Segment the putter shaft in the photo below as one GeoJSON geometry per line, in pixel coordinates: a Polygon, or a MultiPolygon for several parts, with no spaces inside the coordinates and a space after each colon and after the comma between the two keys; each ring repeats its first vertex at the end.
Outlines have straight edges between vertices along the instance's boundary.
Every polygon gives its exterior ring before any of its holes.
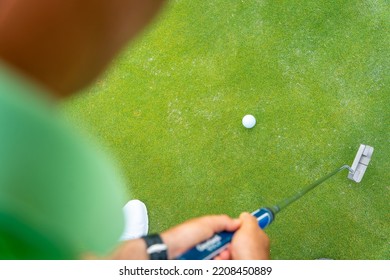
{"type": "Polygon", "coordinates": [[[354,173],[354,171],[351,167],[347,165],[343,165],[330,173],[312,183],[306,187],[301,190],[293,196],[290,197],[271,207],[272,212],[275,214],[279,212],[286,207],[292,203],[296,201],[310,191],[322,183],[327,180],[341,171],[345,169],[349,169],[350,173],[354,173]]]}

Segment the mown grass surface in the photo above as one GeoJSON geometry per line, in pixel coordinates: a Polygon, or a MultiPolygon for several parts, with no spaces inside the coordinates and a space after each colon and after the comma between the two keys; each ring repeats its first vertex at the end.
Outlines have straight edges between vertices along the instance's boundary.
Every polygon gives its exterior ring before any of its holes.
{"type": "Polygon", "coordinates": [[[360,143],[369,144],[375,148],[373,160],[361,184],[356,184],[346,178],[347,172],[337,175],[281,213],[267,230],[272,242],[272,259],[312,259],[323,257],[338,259],[389,259],[390,124],[389,49],[390,14],[388,1],[199,1],[171,1],[161,18],[121,55],[106,74],[82,96],[68,102],[63,106],[67,114],[88,127],[118,159],[128,181],[130,196],[143,200],[149,208],[151,232],[160,231],[192,217],[221,212],[237,217],[241,211],[251,211],[261,206],[274,204],[339,166],[352,163],[360,143]],[[257,125],[249,131],[241,125],[241,119],[247,112],[257,117],[257,125]]]}

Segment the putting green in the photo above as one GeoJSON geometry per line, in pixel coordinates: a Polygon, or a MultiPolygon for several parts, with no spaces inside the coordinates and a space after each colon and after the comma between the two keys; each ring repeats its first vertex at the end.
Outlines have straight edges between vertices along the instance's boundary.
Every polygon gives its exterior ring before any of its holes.
{"type": "Polygon", "coordinates": [[[272,205],[293,194],[311,182],[344,164],[351,164],[361,143],[373,146],[375,150],[371,163],[361,183],[357,184],[347,179],[347,171],[334,177],[279,214],[274,222],[266,231],[271,240],[271,258],[276,259],[314,259],[322,257],[337,259],[389,259],[390,123],[389,65],[390,43],[390,13],[388,1],[324,1],[202,1],[172,0],[163,14],[139,39],[126,49],[102,78],[83,95],[64,104],[64,111],[93,134],[116,156],[129,183],[129,196],[143,200],[148,206],[151,232],[161,231],[189,218],[205,214],[222,213],[237,216],[243,211],[252,211],[261,206],[272,205]],[[256,126],[249,130],[242,127],[241,120],[245,114],[253,114],[257,120],[256,126]]]}

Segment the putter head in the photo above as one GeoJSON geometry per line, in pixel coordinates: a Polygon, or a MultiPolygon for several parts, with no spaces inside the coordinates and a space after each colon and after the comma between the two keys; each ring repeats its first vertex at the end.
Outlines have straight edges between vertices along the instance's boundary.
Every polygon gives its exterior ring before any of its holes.
{"type": "Polygon", "coordinates": [[[353,162],[351,168],[353,171],[348,174],[348,178],[358,183],[361,181],[367,168],[372,156],[374,149],[373,147],[367,145],[361,144],[353,162]]]}

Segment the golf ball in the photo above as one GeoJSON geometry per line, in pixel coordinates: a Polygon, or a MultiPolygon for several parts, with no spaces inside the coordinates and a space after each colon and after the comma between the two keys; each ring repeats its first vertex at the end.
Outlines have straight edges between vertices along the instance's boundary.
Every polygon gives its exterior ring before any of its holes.
{"type": "Polygon", "coordinates": [[[242,120],[242,123],[244,127],[249,128],[253,128],[255,125],[256,124],[256,120],[254,116],[252,115],[245,115],[242,120]]]}

